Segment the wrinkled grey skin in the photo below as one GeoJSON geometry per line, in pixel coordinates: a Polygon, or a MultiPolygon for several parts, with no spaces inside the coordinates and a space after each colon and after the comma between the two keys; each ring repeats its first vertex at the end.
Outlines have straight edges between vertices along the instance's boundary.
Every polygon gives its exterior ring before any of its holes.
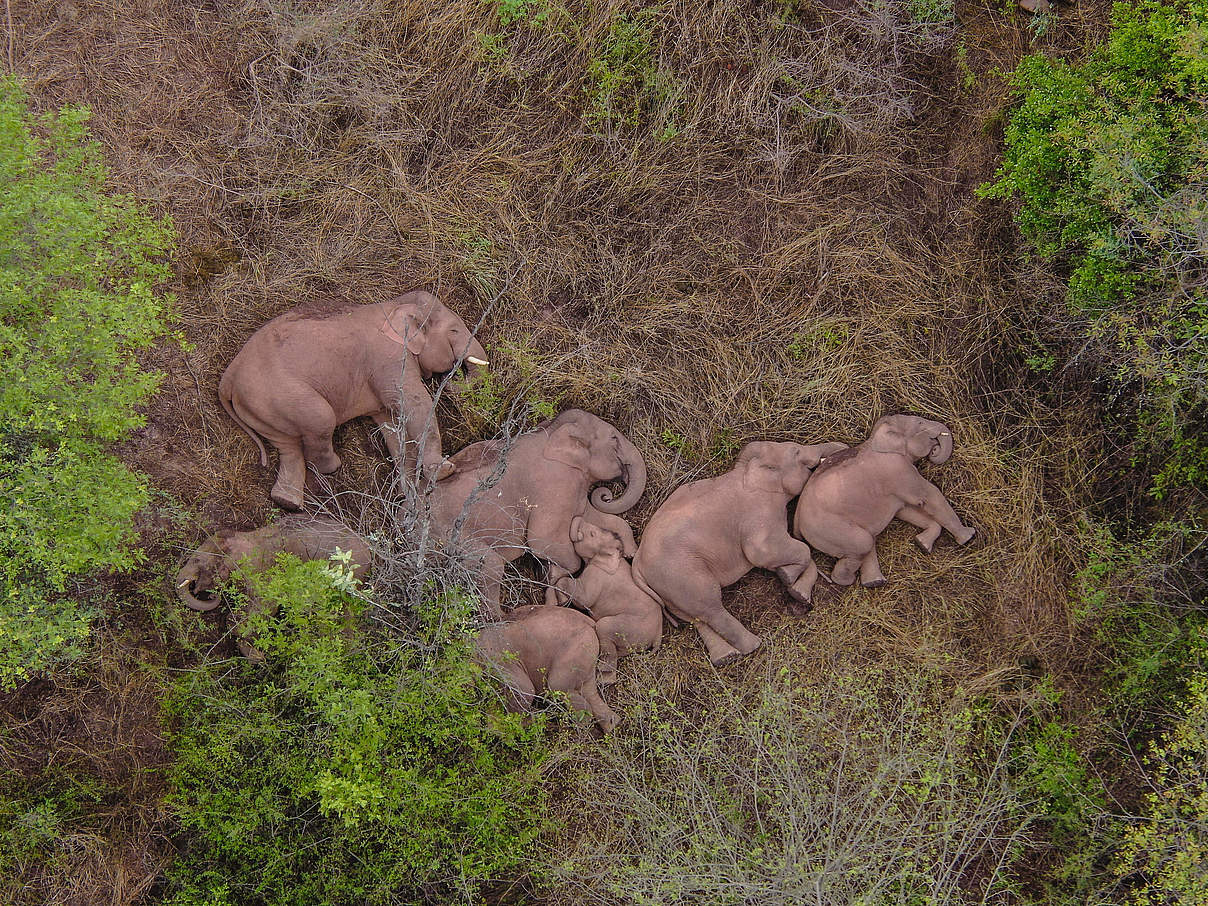
{"type": "Polygon", "coordinates": [[[274,319],[254,332],[227,368],[219,384],[219,397],[228,414],[258,444],[262,465],[269,464],[262,438],[277,448],[280,462],[271,497],[281,508],[301,509],[307,464],[323,475],[334,472],[342,463],[332,446],[332,432],[343,422],[368,414],[380,427],[390,453],[400,469],[409,470],[416,455],[422,454],[423,474],[431,480],[447,476],[452,467],[442,461],[441,440],[425,378],[450,371],[465,361],[470,369],[486,366],[486,353],[463,321],[430,293],[415,290],[384,303],[358,306],[325,316],[306,316],[293,312],[274,319]],[[395,426],[399,415],[403,419],[405,458],[395,426]]]}
{"type": "Polygon", "coordinates": [[[479,633],[476,642],[479,659],[499,672],[510,690],[507,707],[512,711],[531,710],[536,696],[546,689],[565,693],[572,707],[590,713],[604,732],[610,732],[620,720],[600,696],[596,683],[596,670],[600,647],[594,624],[590,618],[570,608],[529,605],[514,609],[507,622],[487,625],[479,633]]]}
{"type": "Polygon", "coordinates": [[[446,539],[455,535],[472,569],[480,576],[480,588],[486,609],[494,619],[500,615],[500,586],[505,565],[529,551],[547,564],[549,584],[578,571],[582,564],[570,539],[570,524],[575,515],[621,536],[627,556],[637,549],[631,527],[618,515],[634,506],[644,491],[647,469],[639,450],[612,425],[585,411],[570,409],[515,439],[505,453],[502,440],[475,443],[451,457],[455,474],[433,486],[430,501],[433,524],[446,539]],[[615,500],[606,487],[592,487],[618,478],[627,484],[624,493],[615,500]],[[488,487],[502,460],[502,476],[488,487]]]}
{"type": "Polygon", "coordinates": [[[877,559],[876,538],[896,516],[922,530],[915,541],[928,553],[944,528],[962,545],[975,536],[975,529],[963,525],[941,492],[919,474],[914,462],[925,457],[934,464],[943,464],[953,452],[952,432],[940,422],[904,415],[881,417],[865,442],[845,455],[834,457],[814,473],[801,494],[795,516],[795,532],[816,549],[839,559],[830,576],[836,584],[851,585],[859,573],[863,586],[877,587],[886,583],[877,559]]]}
{"type": "Polygon", "coordinates": [[[619,656],[652,649],[657,650],[661,643],[663,621],[661,604],[635,584],[629,562],[624,558],[623,543],[616,534],[591,524],[580,516],[571,521],[571,536],[576,553],[587,563],[579,576],[563,579],[558,586],[547,589],[546,604],[556,604],[568,598],[589,611],[600,640],[600,682],[606,685],[616,682],[616,664],[619,656]]]}
{"type": "MultiPolygon", "coordinates": [[[[246,571],[259,572],[271,566],[278,553],[285,552],[304,560],[327,559],[338,551],[350,552],[353,575],[358,579],[365,578],[373,558],[370,548],[359,535],[336,521],[308,515],[285,516],[271,525],[245,532],[223,529],[208,538],[183,564],[176,577],[176,594],[182,602],[195,611],[211,611],[221,602],[221,590],[236,567],[242,563],[246,571]]],[[[263,603],[253,600],[237,618],[235,630],[239,650],[250,659],[258,661],[264,657],[249,641],[241,626],[250,614],[265,611],[263,603]]]]}
{"type": "Polygon", "coordinates": [[[722,607],[722,591],[756,566],[774,571],[796,601],[807,604],[817,571],[808,546],[788,534],[787,502],[801,492],[811,471],[823,458],[847,448],[841,443],[807,444],[758,442],[745,445],[733,470],[715,478],[692,482],[677,489],[653,516],[645,530],[633,564],[633,576],[638,586],[651,592],[673,616],[690,621],[701,635],[712,663],[718,666],[755,650],[761,641],[722,607]]]}

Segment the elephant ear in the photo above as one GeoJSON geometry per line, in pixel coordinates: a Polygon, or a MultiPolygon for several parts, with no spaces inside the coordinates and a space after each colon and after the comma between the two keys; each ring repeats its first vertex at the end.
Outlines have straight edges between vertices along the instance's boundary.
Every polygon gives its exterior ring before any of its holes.
{"type": "Polygon", "coordinates": [[[404,346],[411,354],[418,355],[423,351],[428,341],[428,331],[427,320],[420,317],[414,306],[404,305],[396,308],[387,318],[382,330],[390,339],[404,346]]]}
{"type": "Polygon", "coordinates": [[[568,423],[555,428],[550,434],[543,451],[544,458],[564,464],[580,470],[586,470],[591,454],[589,439],[586,431],[582,426],[572,423],[568,423]]]}
{"type": "Polygon", "coordinates": [[[771,444],[757,442],[748,445],[741,454],[737,466],[742,469],[743,489],[774,493],[783,493],[782,467],[778,457],[771,454],[771,444]]]}

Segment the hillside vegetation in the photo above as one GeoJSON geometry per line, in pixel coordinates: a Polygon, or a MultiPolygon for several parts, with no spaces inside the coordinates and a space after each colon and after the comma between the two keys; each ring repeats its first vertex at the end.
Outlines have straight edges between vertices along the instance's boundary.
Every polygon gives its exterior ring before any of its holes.
{"type": "Polygon", "coordinates": [[[8,505],[0,519],[0,895],[6,903],[343,904],[1204,904],[1207,900],[1204,560],[1208,9],[1201,0],[1058,6],[1048,13],[935,0],[734,0],[582,3],[553,0],[262,0],[187,5],[176,0],[12,2],[3,48],[14,77],[0,84],[0,487],[8,505]],[[603,739],[555,703],[534,719],[511,716],[469,656],[474,630],[463,577],[428,555],[427,529],[387,494],[390,467],[364,424],[336,432],[343,467],[317,488],[327,509],[368,535],[384,567],[362,585],[340,564],[282,560],[247,586],[281,610],[255,627],[265,664],[240,659],[226,618],[182,610],[171,591],[179,560],[216,527],[252,528],[273,518],[270,472],[218,404],[217,379],[249,334],[276,314],[382,300],[417,286],[432,290],[473,325],[491,355],[490,378],[438,404],[447,452],[575,405],[613,421],[642,449],[651,475],[634,530],[682,483],[728,470],[741,446],[755,439],[860,442],[880,415],[911,411],[952,426],[955,455],[926,472],[979,534],[979,543],[921,554],[900,522],[880,539],[885,588],[820,586],[813,613],[792,617],[775,577],[756,572],[725,593],[726,606],[765,641],[753,656],[714,670],[692,632],[668,628],[660,652],[623,659],[607,698],[624,722],[603,739]]]}

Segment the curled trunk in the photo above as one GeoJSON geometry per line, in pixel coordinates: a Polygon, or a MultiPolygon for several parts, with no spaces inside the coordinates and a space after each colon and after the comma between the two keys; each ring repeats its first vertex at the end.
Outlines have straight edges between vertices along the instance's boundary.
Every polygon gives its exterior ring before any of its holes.
{"type": "Polygon", "coordinates": [[[216,608],[220,602],[220,597],[207,590],[198,590],[195,586],[197,576],[195,568],[186,565],[178,574],[176,581],[176,593],[181,602],[195,611],[207,612],[216,608]],[[205,598],[196,597],[199,594],[206,594],[205,598]]]}
{"type": "Polygon", "coordinates": [[[947,461],[953,452],[953,439],[951,433],[947,427],[943,425],[939,425],[940,429],[937,439],[938,447],[932,451],[928,458],[931,463],[936,464],[941,464],[947,461]]]}
{"type": "Polygon", "coordinates": [[[620,452],[622,467],[621,479],[627,487],[620,497],[614,498],[612,492],[606,487],[598,487],[591,492],[590,497],[591,504],[601,512],[612,514],[624,513],[634,506],[644,491],[647,478],[646,466],[640,451],[627,439],[623,439],[620,452]]]}

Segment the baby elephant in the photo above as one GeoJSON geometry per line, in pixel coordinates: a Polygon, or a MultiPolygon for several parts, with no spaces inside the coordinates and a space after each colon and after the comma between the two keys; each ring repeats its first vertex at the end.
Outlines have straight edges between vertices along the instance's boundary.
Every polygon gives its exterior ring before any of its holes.
{"type": "Polygon", "coordinates": [[[962,545],[975,536],[975,529],[964,526],[941,492],[918,472],[914,462],[925,457],[935,464],[943,464],[953,452],[952,432],[943,423],[905,415],[893,415],[878,419],[868,439],[858,447],[831,458],[815,471],[799,498],[795,518],[795,532],[811,546],[838,559],[831,576],[836,584],[851,585],[859,572],[863,586],[876,587],[886,584],[877,559],[876,538],[896,516],[922,530],[915,538],[921,549],[929,553],[944,528],[962,545]]]}
{"type": "Polygon", "coordinates": [[[556,603],[561,591],[589,610],[600,641],[600,682],[607,685],[616,682],[616,665],[618,656],[660,647],[662,631],[662,606],[634,583],[630,565],[623,555],[623,545],[620,537],[579,517],[571,520],[571,537],[576,552],[587,564],[579,577],[562,579],[557,589],[550,587],[547,591],[547,604],[556,603]]]}
{"type": "MultiPolygon", "coordinates": [[[[210,611],[218,606],[222,589],[237,565],[251,572],[263,571],[272,565],[278,553],[285,552],[304,560],[327,559],[338,551],[350,552],[353,575],[359,580],[367,574],[372,558],[370,548],[359,535],[336,521],[308,515],[286,516],[269,525],[250,531],[221,530],[208,538],[185,562],[177,574],[176,594],[183,603],[196,611],[210,611]]],[[[252,601],[239,618],[235,629],[239,650],[251,660],[262,661],[263,655],[251,643],[242,625],[248,614],[264,611],[264,604],[252,601]]]]}
{"type": "Polygon", "coordinates": [[[600,646],[592,619],[577,611],[558,606],[528,605],[510,611],[507,622],[488,625],[481,630],[476,641],[479,660],[499,670],[510,690],[508,709],[512,711],[530,710],[538,693],[546,689],[565,692],[573,708],[591,713],[602,730],[607,733],[615,727],[619,719],[601,698],[596,683],[596,672],[600,646]]]}

